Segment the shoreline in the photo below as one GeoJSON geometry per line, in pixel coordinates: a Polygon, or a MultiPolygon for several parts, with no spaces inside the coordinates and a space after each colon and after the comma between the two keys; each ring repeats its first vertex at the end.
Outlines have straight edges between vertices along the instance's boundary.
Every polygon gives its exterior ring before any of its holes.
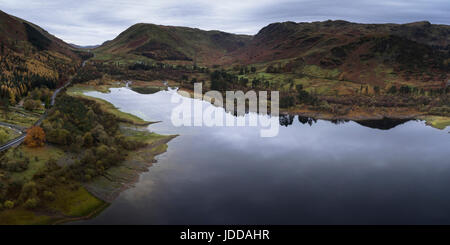
{"type": "Polygon", "coordinates": [[[88,214],[84,216],[78,217],[68,217],[60,219],[58,219],[52,222],[51,225],[58,225],[65,224],[71,222],[79,221],[83,220],[87,220],[91,219],[95,217],[105,210],[110,206],[110,203],[105,202],[105,203],[101,205],[93,210],[88,214]]]}
{"type": "MultiPolygon", "coordinates": [[[[402,110],[404,108],[393,108],[390,110],[380,112],[380,111],[372,113],[357,111],[360,113],[355,113],[348,115],[335,115],[331,113],[310,110],[302,108],[281,109],[279,114],[294,114],[324,120],[349,120],[353,121],[376,120],[380,120],[384,118],[399,119],[424,120],[427,125],[437,128],[439,128],[434,126],[430,120],[431,115],[429,115],[415,111],[408,110],[409,108],[402,110]]],[[[60,224],[82,220],[87,220],[92,218],[99,214],[109,206],[121,193],[134,186],[139,180],[140,175],[145,172],[149,171],[149,169],[156,161],[155,157],[165,152],[165,149],[152,154],[152,157],[148,158],[152,161],[145,162],[143,168],[132,169],[134,173],[132,177],[121,183],[120,187],[107,195],[101,194],[95,191],[87,185],[83,185],[90,194],[103,201],[105,203],[90,212],[87,216],[68,218],[60,221],[55,221],[55,224],[60,224]]],[[[171,135],[156,144],[152,144],[142,149],[136,151],[138,152],[150,152],[158,147],[167,143],[179,135],[171,135]]],[[[86,95],[81,92],[83,97],[97,102],[102,101],[109,104],[114,107],[113,110],[121,111],[111,103],[102,99],[86,95]]],[[[85,91],[90,91],[107,92],[110,88],[102,86],[102,90],[97,89],[96,86],[87,86],[84,88],[92,88],[85,91]]],[[[145,82],[140,82],[139,86],[146,87],[145,82]]],[[[192,91],[187,91],[186,89],[181,88],[179,89],[189,92],[192,96],[192,91]]],[[[156,122],[146,122],[145,126],[149,125],[156,122]]],[[[155,82],[151,82],[149,87],[155,86],[155,82]]],[[[142,125],[134,124],[136,126],[144,126],[142,125]]],[[[121,112],[124,113],[129,114],[131,113],[121,112]]]]}
{"type": "MultiPolygon", "coordinates": [[[[155,157],[167,151],[167,143],[179,135],[160,135],[156,133],[150,133],[149,137],[142,140],[150,140],[148,145],[142,148],[129,152],[126,158],[119,166],[108,169],[106,174],[98,177],[92,181],[85,183],[80,183],[83,189],[93,197],[101,201],[96,205],[91,208],[84,206],[86,209],[84,214],[80,216],[71,216],[58,211],[54,213],[40,213],[37,210],[32,217],[36,220],[36,224],[41,222],[52,225],[65,224],[72,222],[91,219],[100,214],[105,210],[119,197],[121,193],[135,186],[138,182],[142,173],[150,171],[150,167],[157,161],[155,157]]],[[[427,125],[437,128],[436,125],[432,125],[432,117],[439,117],[413,111],[405,108],[381,111],[375,111],[371,113],[360,111],[353,112],[348,115],[337,116],[330,113],[315,111],[304,108],[291,108],[280,110],[280,115],[285,115],[287,114],[304,116],[324,120],[349,120],[353,121],[378,120],[385,118],[400,119],[425,120],[427,125]]],[[[83,94],[90,91],[108,92],[98,90],[95,86],[83,85],[74,85],[68,89],[67,94],[71,96],[80,97],[105,105],[102,108],[119,116],[117,120],[124,123],[121,127],[125,130],[137,132],[141,131],[147,133],[144,127],[155,122],[148,122],[130,113],[124,112],[108,101],[83,94]],[[133,120],[126,120],[122,121],[120,116],[123,116],[127,119],[131,116],[133,120]],[[135,129],[127,126],[134,125],[135,129]]],[[[83,205],[79,206],[73,206],[73,208],[83,208],[83,205]]],[[[446,117],[441,117],[448,121],[450,118],[446,117]]]]}
{"type": "MultiPolygon", "coordinates": [[[[93,196],[104,202],[101,206],[94,209],[87,215],[80,217],[69,217],[53,223],[60,224],[82,220],[88,220],[99,214],[107,208],[113,201],[119,197],[121,193],[135,186],[139,179],[142,173],[149,171],[151,166],[157,161],[155,157],[166,152],[168,142],[177,137],[179,135],[162,135],[145,130],[141,130],[145,133],[151,136],[161,137],[154,142],[150,139],[143,142],[149,142],[147,146],[130,152],[127,158],[120,165],[107,170],[105,175],[98,177],[90,182],[81,185],[93,196]],[[115,170],[126,167],[127,171],[123,175],[115,176],[118,179],[107,179],[110,181],[109,186],[115,186],[110,189],[107,188],[103,189],[96,187],[94,182],[98,181],[108,175],[113,176],[115,170]]],[[[125,124],[122,128],[136,132],[140,132],[140,129],[132,129],[126,125],[131,125],[142,128],[161,121],[146,121],[139,117],[130,113],[121,111],[110,102],[103,99],[83,94],[90,91],[108,92],[110,87],[126,87],[121,85],[122,81],[113,86],[102,86],[101,90],[94,86],[84,86],[81,91],[79,90],[82,85],[74,85],[66,91],[70,96],[81,97],[105,105],[104,109],[118,116],[118,121],[125,124]],[[75,86],[78,86],[76,91],[68,91],[75,86]],[[129,120],[130,115],[132,119],[129,120]]]]}
{"type": "MultiPolygon", "coordinates": [[[[323,120],[345,120],[356,121],[379,120],[386,118],[391,119],[398,119],[421,120],[425,121],[427,125],[437,129],[442,130],[450,126],[450,117],[429,114],[425,112],[418,112],[415,108],[403,107],[395,107],[391,108],[383,107],[379,107],[372,109],[373,111],[364,110],[358,107],[354,110],[344,115],[337,115],[329,112],[314,110],[312,110],[302,105],[298,105],[300,106],[280,109],[279,115],[298,115],[306,117],[310,117],[323,120]]],[[[180,91],[184,91],[190,94],[192,99],[194,91],[186,88],[179,88],[180,91]]]]}
{"type": "Polygon", "coordinates": [[[132,152],[134,156],[127,159],[119,166],[112,169],[103,176],[83,185],[86,189],[86,190],[97,198],[105,202],[110,204],[119,197],[121,193],[135,186],[139,181],[141,174],[149,171],[153,164],[157,162],[156,157],[161,154],[165,153],[167,147],[163,147],[163,151],[158,148],[163,146],[179,135],[170,135],[150,145],[132,152]],[[105,181],[109,181],[111,186],[115,186],[111,189],[104,189],[98,188],[98,182],[105,183],[105,181]],[[117,174],[115,170],[122,170],[123,168],[127,168],[123,175],[117,174]]]}
{"type": "Polygon", "coordinates": [[[153,163],[157,161],[155,157],[167,151],[167,143],[179,135],[162,135],[146,130],[146,126],[158,122],[150,122],[130,113],[123,112],[108,101],[94,97],[82,94],[88,91],[97,91],[102,92],[91,86],[82,86],[85,91],[81,91],[78,85],[74,85],[66,89],[66,93],[70,96],[83,98],[92,101],[101,105],[101,109],[116,116],[116,120],[127,133],[126,137],[130,137],[142,143],[147,143],[144,147],[129,151],[125,155],[125,160],[118,165],[106,170],[107,173],[117,177],[116,181],[112,181],[105,186],[108,188],[96,188],[102,192],[94,192],[89,186],[94,186],[93,182],[103,176],[99,176],[87,183],[79,182],[80,187],[75,191],[65,189],[61,192],[60,201],[69,203],[62,209],[58,206],[43,206],[43,208],[32,210],[25,209],[21,206],[10,210],[5,210],[0,212],[0,219],[4,218],[4,224],[31,224],[52,225],[65,224],[71,222],[91,219],[103,212],[122,192],[134,186],[139,180],[140,175],[145,172],[148,172],[153,163]],[[23,218],[18,219],[13,218],[19,215],[23,218]],[[83,192],[83,196],[79,196],[79,191],[83,192]],[[124,175],[114,175],[118,172],[124,175]],[[81,209],[81,214],[75,213],[81,209]],[[74,91],[72,87],[76,87],[74,91]]]}

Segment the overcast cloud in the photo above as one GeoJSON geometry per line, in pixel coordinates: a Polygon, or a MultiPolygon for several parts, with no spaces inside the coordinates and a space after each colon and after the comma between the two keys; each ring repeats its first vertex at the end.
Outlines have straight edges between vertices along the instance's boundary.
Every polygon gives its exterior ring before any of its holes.
{"type": "Polygon", "coordinates": [[[355,22],[368,23],[403,23],[426,20],[436,24],[450,24],[450,0],[356,0],[352,1],[346,0],[227,0],[220,1],[212,0],[154,0],[150,1],[138,0],[101,0],[91,1],[83,0],[75,1],[61,0],[57,1],[45,0],[0,0],[0,10],[35,23],[63,40],[80,45],[100,44],[115,37],[130,26],[136,23],[148,23],[194,27],[207,30],[220,30],[233,33],[246,34],[255,34],[263,27],[271,23],[291,20],[297,22],[341,19],[355,22]]]}

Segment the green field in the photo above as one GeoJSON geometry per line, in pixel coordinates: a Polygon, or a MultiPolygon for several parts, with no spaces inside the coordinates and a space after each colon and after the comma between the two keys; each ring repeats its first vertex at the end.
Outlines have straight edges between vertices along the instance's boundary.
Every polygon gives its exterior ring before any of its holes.
{"type": "Polygon", "coordinates": [[[43,205],[45,205],[46,212],[37,212],[26,209],[22,207],[18,207],[13,209],[0,211],[0,224],[5,225],[15,225],[19,224],[24,225],[43,225],[56,224],[83,219],[91,218],[100,212],[108,206],[108,204],[90,194],[84,187],[78,187],[77,190],[71,190],[66,187],[59,187],[56,192],[55,200],[50,202],[46,201],[43,205]]]}
{"type": "Polygon", "coordinates": [[[50,159],[54,159],[57,160],[63,156],[64,156],[64,152],[62,149],[52,146],[47,145],[43,147],[35,148],[30,148],[26,146],[22,145],[16,149],[20,152],[20,156],[14,156],[14,150],[11,150],[6,153],[6,157],[7,156],[18,158],[27,158],[31,160],[26,171],[20,172],[13,172],[11,175],[11,179],[14,181],[23,181],[24,183],[31,180],[34,175],[41,169],[45,167],[45,163],[50,159]]]}
{"type": "Polygon", "coordinates": [[[21,108],[13,108],[7,113],[1,110],[0,117],[0,121],[3,122],[16,125],[18,126],[27,128],[33,125],[40,118],[41,114],[27,111],[21,108]]]}
{"type": "Polygon", "coordinates": [[[0,145],[5,143],[19,136],[20,136],[20,133],[18,131],[5,126],[1,126],[0,124],[0,145]]]}

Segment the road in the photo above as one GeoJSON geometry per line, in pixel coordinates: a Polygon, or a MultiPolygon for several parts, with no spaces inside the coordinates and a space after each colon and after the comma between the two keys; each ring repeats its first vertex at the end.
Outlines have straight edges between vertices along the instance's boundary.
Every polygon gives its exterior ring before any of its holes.
{"type": "Polygon", "coordinates": [[[10,148],[16,145],[17,145],[21,144],[24,140],[26,136],[26,134],[24,134],[6,143],[5,145],[1,146],[0,147],[0,152],[1,152],[10,148]]]}
{"type": "MultiPolygon", "coordinates": [[[[7,150],[12,147],[16,145],[20,145],[24,140],[26,136],[26,133],[23,133],[22,135],[12,140],[1,146],[0,147],[0,152],[7,150]]],[[[56,98],[60,91],[62,90],[71,84],[72,80],[71,78],[70,80],[61,87],[55,90],[52,96],[51,101],[51,106],[53,107],[55,103],[56,98]]],[[[34,126],[40,126],[45,118],[47,117],[48,113],[48,108],[43,115],[39,118],[39,120],[34,123],[34,126]]],[[[18,129],[18,126],[10,124],[0,122],[0,125],[8,126],[13,128],[18,129]]],[[[83,67],[85,66],[86,62],[87,61],[83,61],[82,66],[83,67]]],[[[26,130],[21,129],[21,132],[24,132],[26,130]]]]}
{"type": "MultiPolygon", "coordinates": [[[[21,130],[23,133],[22,135],[12,140],[1,146],[0,147],[0,152],[7,150],[12,147],[16,145],[19,145],[24,141],[26,134],[21,130]]],[[[52,96],[51,101],[51,106],[53,107],[55,103],[56,96],[58,95],[60,91],[70,85],[72,80],[69,80],[66,84],[59,88],[55,90],[52,96]]],[[[47,117],[48,113],[48,108],[44,113],[39,119],[39,120],[34,123],[34,126],[40,126],[45,118],[47,117]]],[[[0,123],[0,124],[5,125],[7,125],[11,127],[17,128],[17,126],[9,125],[11,124],[0,123]]]]}
{"type": "MultiPolygon", "coordinates": [[[[51,101],[51,106],[54,106],[56,97],[61,90],[65,88],[69,85],[71,84],[72,80],[72,79],[70,80],[65,84],[61,87],[55,90],[55,91],[52,96],[51,101]]],[[[46,114],[45,112],[44,115],[46,114]]]]}

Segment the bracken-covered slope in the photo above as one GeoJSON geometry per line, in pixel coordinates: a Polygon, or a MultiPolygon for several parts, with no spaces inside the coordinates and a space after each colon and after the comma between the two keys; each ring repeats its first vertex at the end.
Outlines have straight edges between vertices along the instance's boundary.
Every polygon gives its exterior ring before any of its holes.
{"type": "Polygon", "coordinates": [[[245,47],[252,37],[244,35],[236,35],[218,31],[206,31],[198,29],[183,27],[166,26],[150,24],[137,24],[132,26],[118,36],[113,40],[104,43],[97,51],[115,54],[133,54],[145,56],[152,59],[160,61],[194,61],[204,64],[209,64],[222,63],[221,59],[227,54],[240,48],[245,47]]]}
{"type": "Polygon", "coordinates": [[[8,99],[11,105],[15,103],[31,89],[35,87],[46,86],[50,88],[55,88],[69,76],[75,72],[76,68],[81,62],[80,58],[68,44],[50,34],[38,26],[34,24],[0,11],[0,93],[3,103],[8,99]]]}
{"type": "Polygon", "coordinates": [[[395,24],[359,24],[342,21],[327,21],[323,22],[303,23],[288,22],[271,24],[261,30],[246,47],[229,55],[229,63],[240,63],[249,64],[282,61],[282,71],[290,71],[301,70],[304,65],[316,65],[326,69],[336,69],[340,71],[341,79],[374,83],[381,82],[392,74],[408,79],[424,80],[443,80],[448,74],[449,69],[450,33],[450,26],[442,25],[433,25],[428,22],[419,22],[401,25],[395,24]]]}
{"type": "Polygon", "coordinates": [[[97,51],[112,54],[130,54],[147,57],[159,61],[195,61],[199,64],[209,66],[218,64],[227,66],[260,64],[260,66],[273,66],[272,72],[303,74],[305,67],[316,70],[334,74],[333,79],[381,85],[388,80],[421,82],[434,81],[443,81],[448,77],[450,60],[450,25],[433,25],[426,21],[406,24],[360,24],[337,20],[320,22],[304,23],[287,22],[270,24],[262,29],[254,36],[235,35],[216,31],[204,31],[197,29],[146,24],[136,24],[122,33],[116,38],[103,44],[97,51]]]}

